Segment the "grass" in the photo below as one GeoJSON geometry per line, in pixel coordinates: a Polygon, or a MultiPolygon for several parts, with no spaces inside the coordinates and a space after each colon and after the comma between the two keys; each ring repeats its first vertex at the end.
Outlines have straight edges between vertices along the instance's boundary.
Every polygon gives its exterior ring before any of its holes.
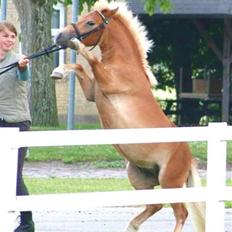
{"type": "Polygon", "coordinates": [[[131,190],[132,188],[130,184],[129,183],[128,179],[110,178],[98,179],[100,178],[25,178],[25,182],[28,187],[30,193],[33,194],[38,194],[61,193],[69,193],[86,192],[109,191],[131,190]]]}
{"type": "Polygon", "coordinates": [[[30,152],[29,159],[27,160],[34,161],[43,161],[60,160],[66,163],[85,162],[100,163],[108,161],[113,163],[114,161],[118,161],[122,160],[120,156],[117,153],[111,146],[104,145],[100,145],[98,146],[76,146],[54,147],[48,147],[30,148],[30,152]]]}
{"type": "MultiPolygon", "coordinates": [[[[116,191],[131,190],[133,189],[129,183],[128,179],[114,178],[105,178],[101,179],[95,178],[29,178],[25,178],[25,182],[28,187],[30,194],[34,195],[39,194],[44,194],[67,193],[91,192],[112,191],[116,191]]],[[[228,201],[224,203],[226,208],[232,208],[232,201],[228,201]]],[[[227,185],[232,187],[232,180],[228,180],[227,185]]],[[[205,179],[202,184],[205,185],[205,179]]]]}
{"type": "MultiPolygon", "coordinates": [[[[95,164],[95,166],[103,168],[112,167],[110,168],[117,167],[124,167],[124,160],[111,145],[94,145],[90,146],[71,146],[49,147],[36,147],[30,148],[30,154],[28,159],[31,161],[43,161],[60,160],[65,163],[86,162],[90,162],[95,164]]],[[[207,159],[207,142],[189,142],[193,156],[201,160],[206,161],[207,159]]],[[[96,129],[101,127],[96,124],[85,124],[83,125],[76,125],[75,129],[96,129]]],[[[56,128],[49,127],[51,128],[32,127],[32,130],[65,130],[65,125],[61,125],[60,127],[56,128]]],[[[232,163],[232,140],[228,144],[228,156],[227,158],[229,163],[232,163]]]]}

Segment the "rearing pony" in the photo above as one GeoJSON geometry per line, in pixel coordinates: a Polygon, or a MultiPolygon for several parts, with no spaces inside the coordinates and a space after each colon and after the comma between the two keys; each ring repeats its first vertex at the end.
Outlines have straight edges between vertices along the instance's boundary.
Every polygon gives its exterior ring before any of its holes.
{"type": "MultiPolygon", "coordinates": [[[[95,5],[93,11],[85,15],[75,24],[68,25],[59,32],[56,37],[56,43],[59,45],[64,45],[76,50],[87,60],[92,70],[95,79],[91,79],[80,64],[68,64],[55,68],[51,76],[61,78],[66,75],[71,71],[75,71],[86,98],[91,101],[95,101],[103,128],[151,128],[174,127],[173,123],[166,117],[153,95],[151,89],[151,80],[154,79],[147,63],[147,52],[151,45],[146,36],[146,32],[144,28],[128,9],[125,3],[98,1],[95,5]],[[101,60],[91,53],[85,46],[95,46],[99,45],[102,55],[101,60]]],[[[186,186],[195,186],[199,183],[199,179],[188,144],[183,142],[177,142],[175,143],[131,144],[124,144],[114,145],[117,150],[128,162],[127,167],[128,177],[130,182],[135,189],[152,189],[159,184],[163,188],[180,188],[186,186]]],[[[147,205],[144,211],[129,222],[126,232],[136,232],[141,224],[162,208],[162,204],[156,204],[152,205],[147,205]]],[[[176,220],[176,224],[173,232],[180,232],[184,224],[188,214],[185,204],[181,203],[171,204],[176,220]]],[[[191,203],[190,206],[192,210],[198,232],[204,232],[205,222],[203,203],[191,203]]]]}

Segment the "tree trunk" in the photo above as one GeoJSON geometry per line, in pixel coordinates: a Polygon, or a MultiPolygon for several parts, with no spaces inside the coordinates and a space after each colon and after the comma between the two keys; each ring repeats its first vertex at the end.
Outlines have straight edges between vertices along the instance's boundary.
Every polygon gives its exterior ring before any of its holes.
{"type": "MultiPolygon", "coordinates": [[[[21,32],[22,50],[24,54],[30,55],[35,53],[51,45],[52,42],[51,37],[51,20],[53,5],[53,0],[13,0],[14,3],[18,12],[19,17],[21,26],[21,32]]],[[[55,86],[55,82],[50,77],[53,67],[53,56],[52,54],[48,56],[44,56],[31,60],[31,71],[32,75],[31,84],[31,95],[30,100],[32,120],[33,125],[42,126],[57,126],[58,124],[57,106],[56,101],[55,86]]]]}

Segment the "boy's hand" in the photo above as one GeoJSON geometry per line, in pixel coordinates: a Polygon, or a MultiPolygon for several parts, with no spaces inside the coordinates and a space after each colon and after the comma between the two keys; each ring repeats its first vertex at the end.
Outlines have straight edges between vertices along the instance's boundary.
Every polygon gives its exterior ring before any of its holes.
{"type": "Polygon", "coordinates": [[[28,58],[24,55],[19,59],[18,64],[19,69],[24,69],[27,65],[29,63],[29,59],[26,59],[28,58]]]}

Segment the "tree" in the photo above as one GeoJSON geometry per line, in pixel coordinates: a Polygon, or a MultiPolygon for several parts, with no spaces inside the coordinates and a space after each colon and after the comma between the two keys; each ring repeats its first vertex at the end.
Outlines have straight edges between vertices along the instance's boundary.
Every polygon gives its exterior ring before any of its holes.
{"type": "MultiPolygon", "coordinates": [[[[172,0],[141,0],[139,1],[145,2],[145,8],[146,12],[153,16],[155,9],[159,7],[161,10],[161,11],[165,12],[169,11],[172,6],[171,1],[172,0]]],[[[84,3],[85,4],[87,4],[89,8],[90,7],[98,0],[79,0],[80,7],[80,11],[82,11],[84,3]]],[[[66,5],[72,4],[72,0],[55,0],[55,2],[60,2],[65,4],[66,5]]]]}
{"type": "Polygon", "coordinates": [[[171,0],[145,0],[145,9],[146,11],[149,15],[153,15],[155,11],[156,8],[160,8],[162,12],[168,12],[171,8],[172,7],[171,0]]]}
{"type": "MultiPolygon", "coordinates": [[[[33,54],[48,46],[52,43],[51,38],[51,18],[53,6],[53,1],[49,0],[13,0],[16,7],[18,13],[21,26],[21,33],[22,49],[24,54],[33,54]]],[[[48,126],[58,126],[58,121],[57,108],[56,104],[55,85],[54,81],[49,76],[52,71],[53,65],[53,61],[52,56],[44,56],[37,59],[32,60],[31,64],[31,71],[32,75],[31,84],[31,112],[33,121],[33,125],[48,126]]]]}

